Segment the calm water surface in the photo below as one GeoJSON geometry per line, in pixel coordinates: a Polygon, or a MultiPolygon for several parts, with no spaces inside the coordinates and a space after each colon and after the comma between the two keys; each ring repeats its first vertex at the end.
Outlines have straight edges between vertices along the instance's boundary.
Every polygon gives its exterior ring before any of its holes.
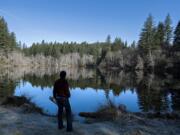
{"type": "MultiPolygon", "coordinates": [[[[127,89],[127,90],[123,92],[118,95],[114,95],[112,90],[110,89],[107,96],[104,89],[95,89],[90,87],[84,88],[77,87],[75,88],[70,88],[71,96],[70,101],[72,108],[74,114],[78,114],[80,112],[92,112],[97,110],[99,106],[106,105],[107,102],[108,104],[109,99],[118,106],[119,104],[123,104],[126,105],[129,111],[137,112],[141,110],[139,108],[138,106],[137,93],[127,89]]],[[[15,90],[14,95],[19,96],[24,96],[31,99],[31,101],[41,108],[43,108],[44,112],[51,115],[56,115],[57,111],[57,107],[54,103],[49,100],[49,97],[52,96],[52,87],[46,87],[42,89],[41,87],[32,86],[30,82],[26,82],[22,83],[22,81],[19,86],[17,86],[15,90]]]]}
{"type": "MultiPolygon", "coordinates": [[[[69,82],[71,95],[70,101],[72,109],[74,115],[77,116],[79,112],[93,112],[99,109],[102,105],[106,105],[110,100],[117,106],[121,104],[126,105],[128,111],[134,112],[165,111],[180,111],[180,90],[178,87],[180,83],[178,79],[173,79],[161,78],[153,74],[144,75],[141,73],[134,73],[114,72],[101,71],[86,69],[84,69],[79,71],[67,70],[67,78],[69,82]]],[[[58,79],[58,73],[50,73],[46,74],[41,71],[42,73],[35,72],[31,73],[26,73],[15,79],[11,79],[14,77],[2,77],[0,83],[3,84],[0,88],[0,96],[12,94],[18,96],[24,96],[31,100],[30,101],[34,103],[39,107],[43,109],[44,113],[51,115],[57,115],[57,107],[54,103],[49,100],[49,98],[52,94],[53,84],[56,79],[58,79]],[[9,92],[4,91],[8,89],[9,92]]]]}

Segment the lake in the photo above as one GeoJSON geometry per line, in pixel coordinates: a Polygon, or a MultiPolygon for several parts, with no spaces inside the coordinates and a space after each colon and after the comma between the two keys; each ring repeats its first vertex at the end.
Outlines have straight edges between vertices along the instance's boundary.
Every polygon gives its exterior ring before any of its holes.
{"type": "MultiPolygon", "coordinates": [[[[180,81],[171,75],[163,76],[158,76],[154,74],[146,74],[140,71],[138,72],[111,71],[95,69],[75,68],[64,68],[61,70],[66,70],[67,74],[67,78],[70,85],[70,89],[71,95],[70,101],[73,113],[76,119],[80,119],[77,114],[80,112],[93,112],[98,110],[101,106],[105,105],[110,101],[118,107],[120,104],[124,104],[127,108],[128,111],[135,112],[165,112],[180,111],[180,81]]],[[[57,115],[57,107],[54,103],[49,100],[49,97],[52,96],[52,91],[54,82],[59,76],[59,70],[39,69],[33,70],[33,69],[26,70],[18,70],[20,71],[10,70],[12,71],[7,70],[1,73],[0,82],[0,97],[2,98],[11,95],[24,96],[34,103],[39,107],[43,109],[44,113],[51,115],[57,115]]]]}

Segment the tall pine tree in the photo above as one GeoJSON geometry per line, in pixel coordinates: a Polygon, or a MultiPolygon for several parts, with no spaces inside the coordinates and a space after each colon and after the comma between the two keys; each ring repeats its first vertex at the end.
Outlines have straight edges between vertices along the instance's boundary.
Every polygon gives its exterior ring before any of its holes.
{"type": "Polygon", "coordinates": [[[4,51],[5,52],[7,52],[9,48],[10,44],[9,37],[9,33],[8,29],[7,24],[2,16],[1,18],[0,16],[0,49],[4,51]]]}
{"type": "Polygon", "coordinates": [[[165,39],[164,43],[165,41],[165,45],[166,47],[170,46],[172,39],[172,34],[173,28],[171,27],[172,21],[170,16],[169,13],[166,17],[165,21],[164,22],[164,30],[165,28],[164,33],[165,39]]]}
{"type": "Polygon", "coordinates": [[[156,30],[155,37],[154,38],[155,42],[154,47],[155,49],[159,49],[161,47],[162,48],[163,47],[165,38],[163,37],[165,37],[164,33],[165,35],[164,30],[165,32],[164,24],[161,22],[160,22],[157,27],[156,30]]]}
{"type": "Polygon", "coordinates": [[[14,48],[18,48],[18,45],[16,41],[16,37],[14,32],[11,32],[10,35],[9,39],[10,37],[9,41],[10,39],[10,46],[9,47],[11,52],[14,48]]]}
{"type": "Polygon", "coordinates": [[[106,43],[106,48],[104,49],[106,52],[111,50],[111,36],[109,34],[106,39],[105,45],[106,43]]]}
{"type": "Polygon", "coordinates": [[[106,42],[109,46],[111,43],[111,36],[109,34],[106,39],[106,42]]]}
{"type": "Polygon", "coordinates": [[[180,21],[179,21],[176,28],[174,32],[174,41],[173,42],[174,48],[176,51],[180,51],[180,21]]]}
{"type": "Polygon", "coordinates": [[[14,49],[18,47],[16,41],[15,33],[14,32],[10,33],[9,32],[7,24],[4,18],[2,17],[0,17],[0,51],[4,52],[6,54],[14,49]]]}
{"type": "Polygon", "coordinates": [[[146,53],[152,50],[154,42],[154,38],[155,32],[154,24],[152,15],[149,15],[147,19],[144,24],[144,28],[143,28],[141,33],[140,36],[139,42],[138,44],[140,49],[145,53],[146,53]]]}

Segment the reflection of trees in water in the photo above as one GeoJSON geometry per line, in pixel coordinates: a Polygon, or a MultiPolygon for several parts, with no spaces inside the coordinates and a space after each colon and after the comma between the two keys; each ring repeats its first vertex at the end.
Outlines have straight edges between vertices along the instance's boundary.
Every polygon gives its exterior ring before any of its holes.
{"type": "Polygon", "coordinates": [[[4,76],[3,78],[0,78],[0,101],[2,97],[3,99],[6,95],[7,96],[13,95],[15,89],[18,84],[18,82],[14,80],[8,78],[8,76],[4,76]]]}
{"type": "Polygon", "coordinates": [[[107,72],[106,70],[102,70],[101,73],[102,78],[104,78],[104,80],[101,80],[105,82],[101,82],[105,85],[106,85],[107,90],[108,89],[112,89],[115,94],[119,95],[122,90],[126,89],[130,89],[134,87],[134,82],[133,77],[134,79],[134,74],[128,73],[126,73],[122,71],[109,71],[107,72]]]}
{"type": "Polygon", "coordinates": [[[178,87],[180,83],[180,81],[176,81],[172,78],[162,78],[153,74],[145,74],[141,71],[136,71],[135,73],[129,72],[127,73],[122,71],[120,72],[108,72],[105,70],[101,73],[103,77],[105,82],[108,86],[109,89],[113,89],[113,94],[118,95],[122,92],[127,90],[131,90],[133,93],[135,89],[137,93],[139,106],[142,111],[167,111],[171,109],[169,105],[171,101],[169,97],[172,93],[172,109],[179,109],[178,106],[180,103],[180,95],[178,91],[174,92],[174,91],[170,93],[170,90],[174,87],[178,87]]]}
{"type": "MultiPolygon", "coordinates": [[[[116,71],[111,71],[94,69],[74,68],[63,68],[60,70],[66,70],[69,83],[72,88],[78,87],[82,89],[89,87],[96,89],[104,89],[107,99],[111,89],[114,95],[119,95],[127,90],[131,90],[133,92],[137,92],[139,106],[142,111],[165,111],[169,109],[169,102],[172,100],[172,109],[176,110],[180,110],[179,103],[180,105],[180,93],[177,89],[180,85],[180,80],[174,80],[173,77],[165,78],[161,78],[153,74],[145,74],[141,71],[132,72],[116,71]],[[172,99],[170,100],[170,95],[172,95],[172,99]],[[172,89],[176,88],[176,90],[172,89]]],[[[31,70],[29,69],[27,70],[23,69],[14,71],[14,77],[13,74],[13,70],[11,71],[2,72],[3,75],[0,80],[0,95],[11,95],[17,85],[18,80],[22,79],[22,83],[29,82],[34,86],[39,86],[43,89],[44,87],[48,87],[52,88],[55,80],[59,78],[59,71],[55,70],[45,69],[37,69],[39,68],[31,70]]]]}
{"type": "Polygon", "coordinates": [[[88,69],[82,68],[62,68],[58,71],[53,70],[51,73],[48,69],[47,73],[45,69],[36,70],[38,71],[35,72],[33,71],[25,74],[23,77],[23,81],[27,81],[31,83],[33,87],[34,86],[40,86],[41,88],[48,87],[52,87],[56,79],[57,80],[59,77],[59,71],[64,70],[67,72],[67,77],[69,82],[72,82],[72,84],[76,84],[72,81],[79,82],[81,82],[83,80],[88,80],[92,78],[94,78],[94,71],[88,69]]]}
{"type": "MultiPolygon", "coordinates": [[[[109,90],[114,90],[112,91],[114,95],[118,95],[122,92],[125,92],[126,90],[130,90],[133,92],[137,91],[139,107],[143,111],[165,111],[169,110],[170,99],[168,97],[169,93],[170,94],[169,90],[174,83],[173,84],[173,79],[171,77],[171,82],[168,78],[163,79],[158,77],[153,74],[149,74],[145,75],[141,72],[132,73],[128,72],[128,73],[122,71],[120,72],[115,72],[111,71],[111,72],[104,71],[104,72],[97,70],[92,70],[90,75],[86,76],[82,74],[89,74],[85,72],[90,72],[84,70],[84,72],[82,73],[78,72],[78,78],[75,77],[75,75],[69,75],[68,81],[69,81],[71,88],[79,87],[82,89],[89,87],[96,89],[104,89],[105,91],[106,97],[109,98],[109,90]]],[[[52,87],[52,86],[54,82],[58,77],[58,72],[57,74],[47,75],[42,75],[39,77],[34,74],[29,74],[24,76],[24,81],[28,81],[34,86],[48,87],[52,87]]],[[[172,103],[173,103],[172,107],[173,109],[177,109],[178,108],[179,98],[180,96],[178,92],[171,92],[172,96],[172,103]]]]}
{"type": "MultiPolygon", "coordinates": [[[[68,77],[68,81],[69,83],[71,88],[80,87],[82,89],[86,89],[84,88],[90,87],[96,89],[106,89],[108,88],[102,80],[101,82],[101,80],[98,75],[97,75],[95,71],[94,72],[93,79],[92,77],[86,78],[85,78],[81,75],[80,74],[79,78],[74,79],[74,77],[72,78],[68,77]]],[[[48,87],[52,87],[55,81],[55,80],[59,78],[59,73],[57,73],[55,74],[49,75],[45,74],[40,76],[38,76],[35,74],[30,74],[24,75],[23,80],[25,82],[29,82],[33,85],[31,86],[36,86],[36,87],[40,86],[41,88],[48,87]]]]}
{"type": "Polygon", "coordinates": [[[151,74],[152,75],[147,74],[142,80],[137,87],[138,99],[139,105],[141,110],[146,112],[149,111],[167,111],[169,109],[168,104],[169,106],[169,102],[168,95],[169,93],[167,89],[164,85],[164,84],[163,80],[160,79],[151,74]]]}
{"type": "Polygon", "coordinates": [[[52,87],[54,83],[54,82],[58,77],[58,75],[54,74],[53,75],[49,75],[45,74],[39,77],[40,76],[36,76],[36,74],[27,74],[26,76],[25,74],[22,80],[24,81],[22,82],[27,82],[27,81],[31,83],[32,86],[36,86],[36,87],[40,86],[43,90],[44,87],[52,87]]]}

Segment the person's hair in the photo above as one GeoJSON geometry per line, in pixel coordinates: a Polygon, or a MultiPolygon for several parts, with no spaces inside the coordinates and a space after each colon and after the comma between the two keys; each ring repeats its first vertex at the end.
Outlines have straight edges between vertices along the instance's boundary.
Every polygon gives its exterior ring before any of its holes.
{"type": "Polygon", "coordinates": [[[65,79],[66,75],[66,71],[61,71],[60,73],[60,77],[61,79],[65,79]]]}

